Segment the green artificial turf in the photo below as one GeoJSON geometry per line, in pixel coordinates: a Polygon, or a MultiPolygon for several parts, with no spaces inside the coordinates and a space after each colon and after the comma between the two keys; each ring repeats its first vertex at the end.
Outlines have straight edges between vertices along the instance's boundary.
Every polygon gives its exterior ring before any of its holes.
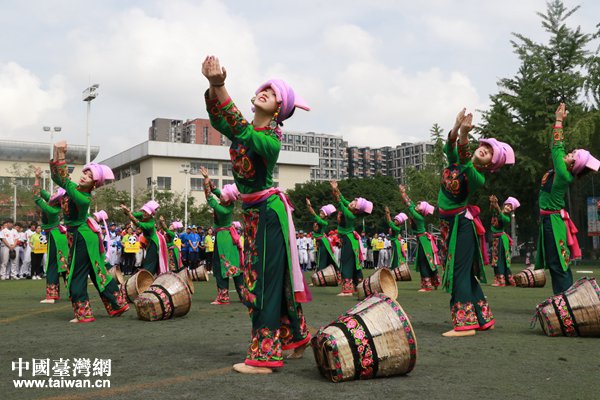
{"type": "MultiPolygon", "coordinates": [[[[551,285],[534,289],[482,286],[497,321],[495,330],[467,338],[443,338],[440,333],[450,329],[449,294],[440,290],[428,293],[418,293],[418,275],[413,271],[413,282],[399,282],[398,300],[409,316],[418,341],[418,358],[414,370],[405,376],[333,384],[319,374],[310,348],[301,360],[288,361],[281,371],[271,375],[247,376],[229,371],[232,364],[243,360],[250,337],[250,322],[245,308],[237,301],[228,306],[209,305],[216,295],[215,282],[196,282],[191,312],[185,317],[159,322],[138,321],[134,307],[120,318],[108,318],[93,286],[89,287],[96,322],[88,324],[68,324],[73,315],[69,301],[62,300],[53,305],[38,303],[44,294],[44,281],[1,281],[0,289],[0,399],[36,399],[41,398],[76,399],[343,399],[598,399],[600,376],[600,338],[545,337],[538,324],[531,330],[530,323],[536,305],[551,295],[551,285]],[[12,382],[19,377],[11,368],[13,360],[84,358],[112,359],[111,389],[15,389],[12,382]]],[[[357,302],[354,298],[336,297],[339,288],[313,288],[314,301],[303,306],[308,324],[314,328],[326,325],[357,302]]],[[[585,276],[600,275],[600,265],[588,263],[573,268],[575,279],[585,276]],[[577,270],[593,270],[593,274],[579,274],[577,270]]],[[[513,272],[518,272],[523,265],[516,265],[513,272]]],[[[31,377],[31,372],[24,371],[24,378],[31,377]]]]}

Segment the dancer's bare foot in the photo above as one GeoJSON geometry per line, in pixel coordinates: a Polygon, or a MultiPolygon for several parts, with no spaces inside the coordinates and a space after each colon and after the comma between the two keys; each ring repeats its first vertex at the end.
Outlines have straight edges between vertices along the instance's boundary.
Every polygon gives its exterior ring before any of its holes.
{"type": "Polygon", "coordinates": [[[286,351],[283,356],[287,359],[299,359],[303,358],[303,355],[308,343],[305,344],[294,349],[289,351],[286,351]]]}
{"type": "Polygon", "coordinates": [[[273,372],[274,371],[270,368],[264,367],[257,367],[248,365],[244,363],[237,363],[233,365],[233,370],[240,373],[247,374],[269,374],[273,372]]]}
{"type": "Polygon", "coordinates": [[[53,304],[55,303],[55,299],[43,299],[45,300],[41,300],[40,303],[47,304],[53,304]]]}
{"type": "Polygon", "coordinates": [[[351,296],[354,294],[349,292],[350,293],[347,293],[342,292],[337,295],[337,296],[344,297],[351,296]]]}
{"type": "Polygon", "coordinates": [[[474,336],[476,332],[474,331],[476,330],[465,330],[461,331],[451,330],[450,331],[443,333],[442,336],[447,337],[457,337],[474,336]]]}

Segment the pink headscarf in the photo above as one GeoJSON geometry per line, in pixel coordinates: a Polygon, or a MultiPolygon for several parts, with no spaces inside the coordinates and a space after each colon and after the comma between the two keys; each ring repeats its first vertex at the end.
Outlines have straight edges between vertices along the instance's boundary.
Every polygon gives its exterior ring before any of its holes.
{"type": "Polygon", "coordinates": [[[512,207],[513,211],[520,207],[520,203],[516,198],[512,197],[508,197],[503,204],[506,205],[506,204],[510,204],[512,207]]]}
{"type": "Polygon", "coordinates": [[[156,211],[160,206],[156,201],[152,200],[150,201],[149,201],[141,207],[141,210],[146,211],[148,214],[153,215],[154,215],[156,211]]]}
{"type": "Polygon", "coordinates": [[[359,198],[356,198],[357,209],[361,212],[369,214],[371,214],[371,213],[373,209],[373,203],[361,197],[357,197],[359,198]]]}
{"type": "Polygon", "coordinates": [[[427,202],[425,201],[420,201],[416,208],[414,209],[419,212],[425,216],[430,215],[434,213],[435,207],[427,202]]]}
{"type": "Polygon", "coordinates": [[[53,205],[55,204],[62,199],[62,198],[66,193],[66,191],[62,188],[58,188],[53,195],[49,198],[48,203],[48,204],[53,205]]]}
{"type": "Polygon", "coordinates": [[[234,228],[239,230],[242,229],[242,226],[240,222],[238,221],[234,221],[233,220],[232,225],[234,228]]]}
{"type": "Polygon", "coordinates": [[[183,224],[179,221],[173,221],[172,224],[174,230],[175,228],[175,230],[183,228],[183,224]]]}
{"type": "Polygon", "coordinates": [[[224,185],[221,191],[221,195],[222,195],[224,201],[228,202],[232,202],[238,199],[240,195],[240,193],[235,183],[233,184],[228,184],[224,185]]]}
{"type": "Polygon", "coordinates": [[[572,170],[574,175],[578,175],[583,172],[586,167],[594,171],[598,171],[600,167],[600,161],[592,156],[590,152],[584,149],[577,149],[573,151],[575,160],[574,165],[572,170]]]}
{"type": "Polygon", "coordinates": [[[99,222],[108,220],[108,216],[106,212],[107,211],[101,210],[100,211],[93,213],[93,215],[96,219],[99,222]]]}
{"type": "Polygon", "coordinates": [[[320,211],[321,211],[327,216],[331,215],[332,213],[336,212],[336,210],[335,206],[331,204],[324,205],[326,206],[321,207],[320,211]]]}
{"type": "Polygon", "coordinates": [[[511,165],[515,163],[515,157],[514,152],[511,146],[506,143],[497,140],[493,138],[489,138],[487,139],[480,139],[479,141],[480,145],[485,144],[489,145],[493,149],[493,154],[491,164],[490,172],[494,172],[500,169],[505,165],[511,165]]]}
{"type": "Polygon", "coordinates": [[[94,179],[96,188],[103,186],[108,180],[114,180],[114,175],[112,171],[108,166],[91,162],[84,166],[82,172],[91,171],[93,179],[94,179]]]}
{"type": "MultiPolygon", "coordinates": [[[[310,108],[303,98],[297,95],[291,86],[290,86],[284,81],[280,79],[271,79],[259,86],[259,87],[254,93],[257,94],[269,87],[275,92],[277,102],[280,104],[279,114],[277,117],[276,121],[278,125],[282,125],[283,121],[291,117],[296,107],[310,112],[310,108]]],[[[274,129],[280,138],[281,132],[278,126],[274,129]]]]}
{"type": "Polygon", "coordinates": [[[404,213],[402,212],[398,214],[394,217],[394,220],[398,221],[401,224],[405,222],[408,218],[408,216],[404,213]]]}

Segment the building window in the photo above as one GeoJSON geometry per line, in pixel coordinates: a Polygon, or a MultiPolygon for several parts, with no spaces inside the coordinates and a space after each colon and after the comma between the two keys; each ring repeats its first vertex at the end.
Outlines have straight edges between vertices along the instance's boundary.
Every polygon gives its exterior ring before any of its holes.
{"type": "Polygon", "coordinates": [[[219,175],[219,164],[218,162],[208,161],[194,161],[190,162],[190,167],[192,171],[195,171],[195,173],[199,173],[200,166],[204,166],[208,171],[209,175],[213,176],[215,175],[219,175]]]}
{"type": "Polygon", "coordinates": [[[171,190],[171,177],[159,177],[161,176],[157,177],[157,189],[164,190],[171,190]]]}
{"type": "Polygon", "coordinates": [[[232,169],[232,164],[230,163],[225,163],[227,164],[223,164],[223,171],[222,175],[225,176],[233,176],[232,169]]]}
{"type": "Polygon", "coordinates": [[[273,179],[278,179],[279,175],[279,169],[278,165],[275,165],[273,171],[273,179]]]}
{"type": "Polygon", "coordinates": [[[192,191],[202,191],[203,189],[203,178],[190,178],[190,186],[192,191]]]}

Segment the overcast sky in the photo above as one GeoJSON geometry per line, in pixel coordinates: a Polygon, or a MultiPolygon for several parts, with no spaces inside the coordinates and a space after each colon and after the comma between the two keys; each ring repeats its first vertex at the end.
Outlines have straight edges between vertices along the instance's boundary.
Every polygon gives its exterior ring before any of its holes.
{"type": "MultiPolygon", "coordinates": [[[[62,126],[60,137],[77,144],[85,144],[86,107],[80,93],[92,83],[100,84],[100,96],[92,102],[91,122],[92,144],[101,146],[100,160],[147,139],[147,131],[154,117],[180,119],[207,118],[202,95],[208,84],[199,69],[206,54],[218,55],[228,72],[227,86],[232,97],[246,115],[250,116],[250,97],[257,86],[270,77],[286,79],[313,108],[309,113],[298,111],[283,129],[340,134],[352,145],[382,146],[429,139],[429,127],[436,122],[448,129],[457,111],[465,105],[471,110],[487,108],[489,95],[497,92],[497,79],[514,75],[519,64],[510,44],[511,32],[522,33],[537,40],[545,40],[537,12],[546,10],[544,0],[426,0],[304,1],[128,0],[1,0],[0,11],[0,137],[9,139],[49,141],[41,126],[62,126]]],[[[588,0],[579,2],[567,0],[567,6],[583,6],[570,20],[589,33],[600,20],[600,2],[588,0]]]]}

